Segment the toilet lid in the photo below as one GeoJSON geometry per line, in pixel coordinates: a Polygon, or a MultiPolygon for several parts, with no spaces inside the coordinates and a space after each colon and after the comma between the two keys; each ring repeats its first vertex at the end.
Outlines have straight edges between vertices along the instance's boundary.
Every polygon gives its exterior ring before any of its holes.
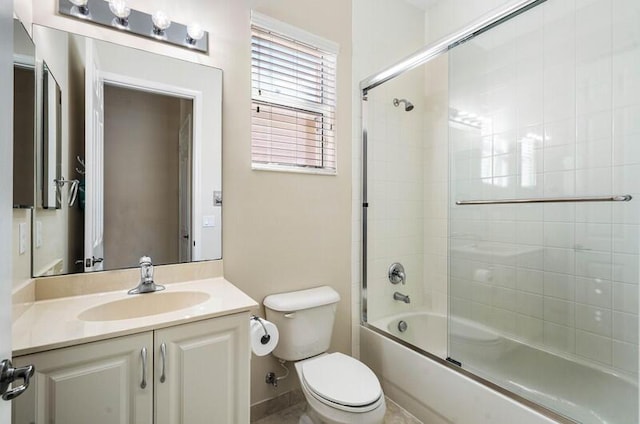
{"type": "Polygon", "coordinates": [[[371,404],[377,401],[382,393],[381,387],[375,374],[365,365],[352,357],[339,353],[333,353],[302,363],[302,374],[307,387],[319,396],[327,400],[341,405],[357,407],[371,404]]]}

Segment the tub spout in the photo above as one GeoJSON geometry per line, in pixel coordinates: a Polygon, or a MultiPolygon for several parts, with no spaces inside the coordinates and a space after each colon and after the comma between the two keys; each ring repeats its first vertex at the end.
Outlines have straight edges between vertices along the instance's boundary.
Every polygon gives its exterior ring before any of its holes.
{"type": "Polygon", "coordinates": [[[396,291],[393,296],[394,300],[398,300],[408,304],[410,303],[410,297],[401,293],[396,291]]]}

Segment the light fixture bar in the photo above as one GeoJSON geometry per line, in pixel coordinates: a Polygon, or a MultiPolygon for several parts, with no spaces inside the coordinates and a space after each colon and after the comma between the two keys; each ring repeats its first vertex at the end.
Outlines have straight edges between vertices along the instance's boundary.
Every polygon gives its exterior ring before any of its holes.
{"type": "Polygon", "coordinates": [[[75,19],[101,25],[139,36],[200,52],[208,53],[209,41],[209,35],[207,31],[203,31],[201,39],[194,39],[188,34],[186,25],[174,22],[160,35],[154,29],[152,15],[132,9],[125,26],[121,24],[110,10],[108,1],[100,0],[88,0],[85,7],[79,8],[69,0],[59,0],[59,13],[75,19]]]}

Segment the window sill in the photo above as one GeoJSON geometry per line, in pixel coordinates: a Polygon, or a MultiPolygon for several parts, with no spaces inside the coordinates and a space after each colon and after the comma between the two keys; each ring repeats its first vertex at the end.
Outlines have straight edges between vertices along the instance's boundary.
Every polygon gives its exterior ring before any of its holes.
{"type": "Polygon", "coordinates": [[[271,164],[266,164],[252,163],[252,170],[257,171],[283,172],[287,173],[310,174],[316,175],[337,176],[337,170],[333,170],[318,168],[314,168],[294,167],[281,165],[271,164]]]}

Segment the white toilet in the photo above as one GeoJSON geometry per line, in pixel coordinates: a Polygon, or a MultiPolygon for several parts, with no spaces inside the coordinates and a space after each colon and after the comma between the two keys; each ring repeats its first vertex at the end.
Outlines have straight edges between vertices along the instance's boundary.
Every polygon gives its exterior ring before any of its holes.
{"type": "Polygon", "coordinates": [[[295,361],[295,365],[302,389],[308,404],[307,415],[300,418],[300,423],[355,424],[383,424],[386,407],[383,392],[376,376],[366,365],[351,357],[340,353],[326,353],[330,343],[337,303],[340,299],[339,294],[329,286],[323,286],[306,290],[270,295],[264,299],[266,318],[278,327],[280,338],[273,354],[282,360],[295,361]]]}

